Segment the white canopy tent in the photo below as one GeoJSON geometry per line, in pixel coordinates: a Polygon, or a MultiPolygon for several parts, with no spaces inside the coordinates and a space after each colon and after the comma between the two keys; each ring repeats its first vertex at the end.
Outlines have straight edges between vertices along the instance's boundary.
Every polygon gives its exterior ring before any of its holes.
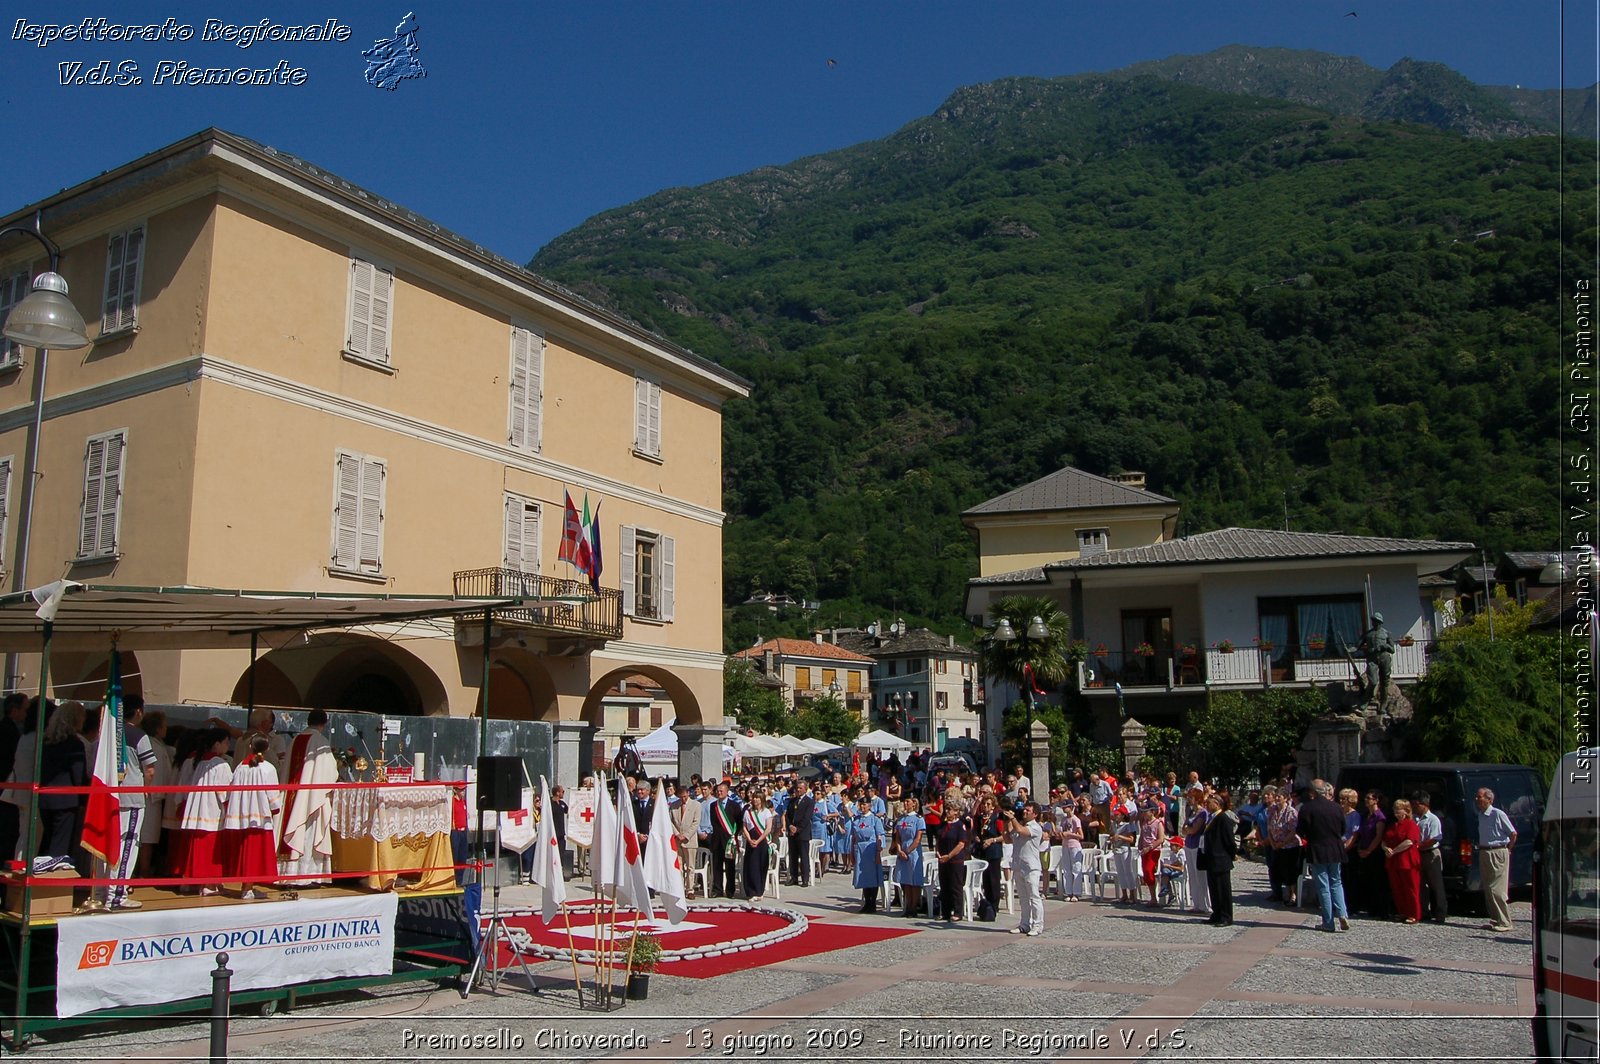
{"type": "Polygon", "coordinates": [[[913,744],[887,732],[879,729],[860,736],[853,745],[856,749],[908,752],[913,748],[913,744]]]}
{"type": "Polygon", "coordinates": [[[808,738],[800,741],[808,747],[808,752],[816,754],[823,754],[834,750],[843,749],[840,745],[828,743],[827,741],[815,738],[808,738]]]}
{"type": "MultiPolygon", "coordinates": [[[[668,720],[650,733],[637,741],[635,746],[643,763],[653,765],[676,764],[678,756],[678,739],[673,727],[675,720],[668,720]]],[[[722,747],[722,761],[725,763],[737,756],[737,750],[725,743],[722,747]]]]}

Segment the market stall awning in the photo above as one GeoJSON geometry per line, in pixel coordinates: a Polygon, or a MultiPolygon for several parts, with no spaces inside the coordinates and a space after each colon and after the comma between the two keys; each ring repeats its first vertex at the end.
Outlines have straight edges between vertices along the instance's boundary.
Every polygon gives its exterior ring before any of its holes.
{"type": "MultiPolygon", "coordinates": [[[[114,633],[119,647],[125,650],[248,648],[253,633],[270,647],[276,634],[285,640],[293,634],[324,629],[397,624],[428,619],[483,615],[483,611],[525,607],[536,603],[524,597],[372,596],[181,587],[133,587],[82,584],[68,581],[61,584],[50,636],[55,652],[105,649],[114,633]]],[[[51,587],[0,596],[0,652],[31,652],[40,650],[46,622],[39,615],[51,587]]]]}

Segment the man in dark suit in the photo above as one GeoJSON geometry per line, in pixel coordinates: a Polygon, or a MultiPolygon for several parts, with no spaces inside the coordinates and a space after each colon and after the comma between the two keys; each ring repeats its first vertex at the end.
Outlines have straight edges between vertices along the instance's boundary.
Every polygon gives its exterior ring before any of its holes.
{"type": "Polygon", "coordinates": [[[732,897],[737,881],[735,867],[735,851],[743,810],[738,801],[729,796],[729,783],[722,781],[716,785],[715,796],[709,808],[709,832],[702,835],[703,843],[710,848],[710,896],[732,897]]]}
{"type": "Polygon", "coordinates": [[[1306,859],[1317,888],[1322,932],[1332,932],[1349,927],[1342,880],[1342,869],[1346,852],[1343,839],[1344,825],[1344,811],[1333,799],[1333,786],[1326,781],[1318,779],[1311,782],[1312,798],[1301,807],[1296,828],[1297,835],[1306,840],[1306,859]]]}
{"type": "MultiPolygon", "coordinates": [[[[0,708],[0,782],[7,780],[12,771],[28,704],[27,696],[17,691],[6,696],[0,708]]],[[[0,800],[0,864],[12,860],[20,837],[21,805],[0,800]]],[[[4,793],[3,797],[13,797],[22,791],[4,793]]],[[[27,771],[31,779],[32,765],[28,764],[27,771]]]]}
{"type": "Polygon", "coordinates": [[[798,885],[810,886],[810,866],[809,853],[815,801],[809,781],[799,781],[794,784],[794,790],[787,811],[788,852],[791,882],[798,885]]]}
{"type": "Polygon", "coordinates": [[[654,798],[647,779],[641,776],[635,783],[632,799],[634,808],[636,830],[640,839],[641,851],[647,850],[655,805],[654,798]]]}
{"type": "Polygon", "coordinates": [[[1211,818],[1203,835],[1203,851],[1198,860],[1206,873],[1213,913],[1208,922],[1226,928],[1233,925],[1233,903],[1231,885],[1231,871],[1238,852],[1237,819],[1230,810],[1231,801],[1226,796],[1214,794],[1205,801],[1211,818]]]}

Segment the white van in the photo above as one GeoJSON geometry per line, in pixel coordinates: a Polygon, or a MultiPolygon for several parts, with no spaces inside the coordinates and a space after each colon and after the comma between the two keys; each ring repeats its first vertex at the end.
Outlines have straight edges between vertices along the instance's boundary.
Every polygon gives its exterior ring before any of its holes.
{"type": "Polygon", "coordinates": [[[1534,856],[1534,972],[1536,1001],[1533,1025],[1536,1060],[1595,1062],[1600,1038],[1600,894],[1600,749],[1587,748],[1565,755],[1552,781],[1534,856]]]}

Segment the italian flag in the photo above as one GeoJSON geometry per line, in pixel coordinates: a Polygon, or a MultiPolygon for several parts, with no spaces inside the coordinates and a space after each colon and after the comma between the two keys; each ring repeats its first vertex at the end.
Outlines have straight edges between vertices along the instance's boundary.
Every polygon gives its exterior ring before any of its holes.
{"type": "Polygon", "coordinates": [[[118,763],[118,729],[113,705],[109,704],[102,711],[83,829],[81,843],[85,851],[114,866],[121,857],[120,802],[118,794],[110,788],[119,786],[118,763]]]}

